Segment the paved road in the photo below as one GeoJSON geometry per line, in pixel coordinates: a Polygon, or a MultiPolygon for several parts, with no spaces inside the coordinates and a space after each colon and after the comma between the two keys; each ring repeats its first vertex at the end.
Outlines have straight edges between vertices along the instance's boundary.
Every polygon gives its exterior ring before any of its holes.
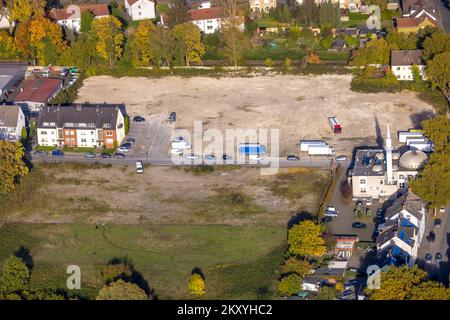
{"type": "Polygon", "coordinates": [[[431,243],[424,238],[419,248],[418,255],[418,264],[424,268],[429,273],[430,277],[438,279],[443,282],[448,284],[450,268],[450,263],[448,258],[450,242],[450,219],[449,215],[450,209],[450,205],[446,209],[446,213],[442,214],[438,214],[437,218],[441,218],[442,224],[439,229],[434,228],[433,224],[435,217],[431,216],[428,216],[426,225],[425,236],[427,236],[432,229],[435,232],[436,236],[435,242],[431,243]],[[430,265],[424,262],[426,254],[430,253],[433,256],[433,261],[430,265]],[[443,258],[441,263],[437,264],[434,260],[435,256],[438,252],[442,254],[443,258]]]}
{"type": "Polygon", "coordinates": [[[433,6],[436,12],[436,14],[439,26],[441,29],[448,33],[450,33],[450,11],[445,5],[443,1],[439,0],[425,0],[428,5],[433,6]]]}

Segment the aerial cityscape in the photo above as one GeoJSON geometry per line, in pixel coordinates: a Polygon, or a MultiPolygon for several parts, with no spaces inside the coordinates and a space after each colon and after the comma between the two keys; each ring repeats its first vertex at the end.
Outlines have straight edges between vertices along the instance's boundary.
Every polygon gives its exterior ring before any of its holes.
{"type": "Polygon", "coordinates": [[[248,315],[246,300],[257,304],[256,315],[276,314],[270,302],[292,305],[317,300],[419,300],[450,300],[450,3],[446,0],[113,0],[82,1],[56,0],[0,0],[0,300],[182,300],[176,315],[208,316],[221,312],[210,307],[193,307],[190,302],[235,301],[241,304],[221,313],[248,315]]]}

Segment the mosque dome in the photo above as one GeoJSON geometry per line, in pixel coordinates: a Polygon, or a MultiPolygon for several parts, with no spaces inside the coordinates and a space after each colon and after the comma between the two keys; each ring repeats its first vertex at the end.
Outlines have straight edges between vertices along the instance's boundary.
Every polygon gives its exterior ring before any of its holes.
{"type": "Polygon", "coordinates": [[[375,154],[375,157],[380,160],[384,160],[385,156],[384,158],[384,154],[383,152],[379,152],[375,154]]]}
{"type": "Polygon", "coordinates": [[[383,169],[382,165],[377,164],[373,166],[372,169],[373,172],[381,172],[383,169]]]}
{"type": "Polygon", "coordinates": [[[428,158],[426,154],[423,152],[419,150],[408,150],[400,157],[399,162],[400,166],[401,166],[408,169],[419,169],[428,158]]]}
{"type": "Polygon", "coordinates": [[[400,157],[400,153],[398,152],[393,152],[392,155],[392,159],[394,160],[398,160],[400,157]]]}

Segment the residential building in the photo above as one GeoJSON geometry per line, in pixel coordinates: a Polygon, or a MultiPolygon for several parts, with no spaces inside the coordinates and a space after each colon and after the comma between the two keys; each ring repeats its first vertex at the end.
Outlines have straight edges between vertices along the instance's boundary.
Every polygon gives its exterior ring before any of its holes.
{"type": "Polygon", "coordinates": [[[436,28],[437,26],[436,21],[429,17],[429,15],[424,14],[423,16],[417,17],[402,18],[398,17],[394,19],[396,19],[396,28],[399,33],[416,33],[427,26],[436,28]]]}
{"type": "Polygon", "coordinates": [[[155,10],[155,2],[148,0],[125,0],[125,7],[128,14],[131,17],[132,21],[136,21],[146,19],[153,19],[156,17],[155,10]]]}
{"type": "Polygon", "coordinates": [[[22,80],[25,74],[27,67],[27,63],[0,63],[0,101],[8,98],[14,89],[22,80]]]}
{"type": "Polygon", "coordinates": [[[72,30],[76,32],[79,32],[81,28],[81,14],[88,11],[92,13],[95,18],[99,18],[106,17],[110,15],[109,8],[107,4],[80,4],[78,5],[71,5],[66,8],[60,9],[54,9],[50,10],[49,15],[50,18],[55,21],[62,26],[72,30]]]}
{"type": "Polygon", "coordinates": [[[399,0],[388,0],[387,3],[387,7],[386,5],[387,10],[398,10],[400,8],[399,4],[399,0]]]}
{"type": "Polygon", "coordinates": [[[409,182],[417,176],[419,171],[427,160],[428,156],[423,152],[419,150],[408,150],[402,154],[398,151],[393,151],[390,131],[388,126],[386,141],[384,149],[367,149],[357,150],[354,161],[354,165],[350,172],[350,180],[352,187],[353,197],[363,199],[371,198],[376,199],[382,198],[383,199],[397,198],[398,195],[405,193],[408,189],[409,182]]]}
{"type": "Polygon", "coordinates": [[[422,78],[425,78],[425,63],[422,59],[423,51],[421,50],[391,50],[391,57],[390,61],[391,69],[394,74],[398,80],[410,81],[414,80],[412,69],[413,65],[416,65],[422,78]]]}
{"type": "Polygon", "coordinates": [[[340,0],[339,3],[341,9],[349,9],[350,12],[359,12],[360,8],[362,4],[361,0],[340,0]]]}
{"type": "Polygon", "coordinates": [[[102,147],[113,148],[116,143],[121,143],[125,137],[125,107],[122,105],[112,105],[108,104],[92,105],[87,105],[57,106],[48,106],[43,108],[39,115],[37,123],[37,140],[39,145],[44,146],[96,147],[102,147]]]}
{"type": "Polygon", "coordinates": [[[190,7],[190,9],[202,9],[211,8],[211,2],[209,1],[200,0],[196,1],[192,1],[190,7]]]}
{"type": "MultiPolygon", "coordinates": [[[[9,19],[8,20],[9,15],[8,11],[6,7],[2,8],[0,8],[0,29],[8,29],[10,28],[10,24],[9,19]]],[[[15,24],[15,22],[14,21],[12,24],[13,28],[15,24]]]]}
{"type": "Polygon", "coordinates": [[[54,97],[59,93],[63,86],[63,82],[61,79],[47,78],[39,78],[33,79],[24,80],[20,89],[17,95],[15,96],[14,101],[16,104],[21,106],[24,110],[32,112],[39,112],[41,107],[45,105],[54,97]]]}
{"type": "Polygon", "coordinates": [[[386,265],[400,265],[405,264],[412,267],[417,259],[418,250],[422,241],[425,232],[426,218],[426,212],[425,205],[419,197],[410,191],[396,199],[386,211],[385,217],[386,222],[378,227],[382,231],[378,236],[376,242],[378,260],[382,267],[386,265]]]}
{"type": "MultiPolygon", "coordinates": [[[[219,30],[225,21],[223,14],[223,7],[212,7],[210,8],[189,10],[188,13],[190,17],[190,21],[199,27],[200,31],[205,34],[210,34],[215,32],[219,30]]],[[[242,22],[239,29],[244,30],[244,22],[242,18],[242,22]]]]}
{"type": "Polygon", "coordinates": [[[19,106],[9,105],[0,105],[0,140],[17,141],[21,139],[22,130],[26,127],[26,118],[23,112],[19,106]]]}
{"type": "Polygon", "coordinates": [[[267,13],[272,9],[276,8],[277,4],[277,0],[250,0],[250,11],[254,13],[267,13]]]}

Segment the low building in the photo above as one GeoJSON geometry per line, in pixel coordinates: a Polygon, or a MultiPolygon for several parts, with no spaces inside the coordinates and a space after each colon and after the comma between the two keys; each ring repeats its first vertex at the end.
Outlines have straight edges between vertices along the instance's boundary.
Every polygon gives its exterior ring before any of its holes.
{"type": "Polygon", "coordinates": [[[413,70],[414,65],[418,67],[420,76],[425,80],[425,63],[422,59],[423,51],[421,50],[391,50],[390,65],[392,71],[398,80],[407,81],[414,81],[413,70]]]}
{"type": "Polygon", "coordinates": [[[40,146],[50,146],[91,147],[103,147],[112,148],[117,144],[122,142],[125,137],[125,109],[123,105],[111,105],[104,104],[100,105],[82,105],[62,106],[58,107],[54,106],[48,106],[43,108],[39,115],[37,123],[37,141],[40,146]]]}
{"type": "Polygon", "coordinates": [[[125,8],[129,16],[131,17],[132,21],[137,21],[147,19],[153,19],[156,17],[155,10],[155,2],[150,0],[125,0],[125,8]]]}
{"type": "Polygon", "coordinates": [[[19,64],[13,63],[0,63],[0,101],[7,99],[15,88],[19,85],[23,78],[25,74],[27,68],[27,64],[21,63],[23,64],[17,63],[19,64]]]}
{"type": "MultiPolygon", "coordinates": [[[[9,15],[8,11],[6,7],[2,8],[0,8],[0,29],[9,29],[10,27],[9,15]]],[[[13,21],[12,23],[12,27],[14,27],[15,26],[15,22],[13,21]]]]}
{"type": "Polygon", "coordinates": [[[418,32],[422,29],[426,28],[427,26],[436,28],[437,26],[436,21],[432,19],[427,15],[424,15],[419,17],[399,18],[401,17],[396,18],[396,28],[399,33],[416,33],[418,32]]]}
{"type": "Polygon", "coordinates": [[[45,105],[54,97],[59,93],[63,86],[63,82],[61,79],[47,78],[39,78],[33,79],[24,80],[23,84],[18,93],[14,99],[14,101],[16,104],[21,106],[24,110],[32,112],[39,112],[40,108],[45,105]]]}
{"type": "Polygon", "coordinates": [[[78,5],[70,5],[69,7],[61,9],[53,9],[49,11],[49,17],[63,27],[70,29],[76,32],[79,32],[81,28],[81,14],[84,12],[91,12],[95,18],[99,18],[106,17],[110,15],[109,8],[107,4],[80,4],[78,5]],[[76,9],[77,6],[80,9],[76,9]]]}
{"type": "MultiPolygon", "coordinates": [[[[201,32],[205,34],[211,34],[219,31],[225,21],[223,14],[223,7],[212,7],[210,8],[188,10],[189,17],[189,21],[193,23],[198,26],[201,32]]],[[[240,27],[241,30],[244,30],[244,23],[243,18],[240,27]]]]}
{"type": "Polygon", "coordinates": [[[398,195],[405,193],[408,189],[409,181],[413,179],[418,175],[419,171],[428,159],[428,157],[424,152],[417,150],[408,150],[402,154],[398,151],[393,151],[389,127],[388,129],[385,149],[365,149],[356,151],[353,168],[350,171],[350,177],[354,199],[366,199],[370,198],[377,199],[382,199],[397,198],[398,195]]]}
{"type": "Polygon", "coordinates": [[[400,265],[405,264],[412,267],[417,259],[418,250],[423,239],[425,231],[426,219],[426,212],[425,205],[419,197],[410,191],[396,199],[386,211],[385,217],[386,222],[378,227],[383,231],[378,236],[376,241],[378,262],[382,267],[386,265],[400,265]]]}
{"type": "Polygon", "coordinates": [[[250,0],[250,12],[255,13],[269,13],[270,9],[275,9],[277,5],[277,1],[275,0],[250,0]]]}
{"type": "Polygon", "coordinates": [[[26,128],[26,118],[23,112],[19,106],[9,105],[2,105],[0,108],[0,140],[15,141],[19,141],[21,138],[23,129],[26,128]]]}

